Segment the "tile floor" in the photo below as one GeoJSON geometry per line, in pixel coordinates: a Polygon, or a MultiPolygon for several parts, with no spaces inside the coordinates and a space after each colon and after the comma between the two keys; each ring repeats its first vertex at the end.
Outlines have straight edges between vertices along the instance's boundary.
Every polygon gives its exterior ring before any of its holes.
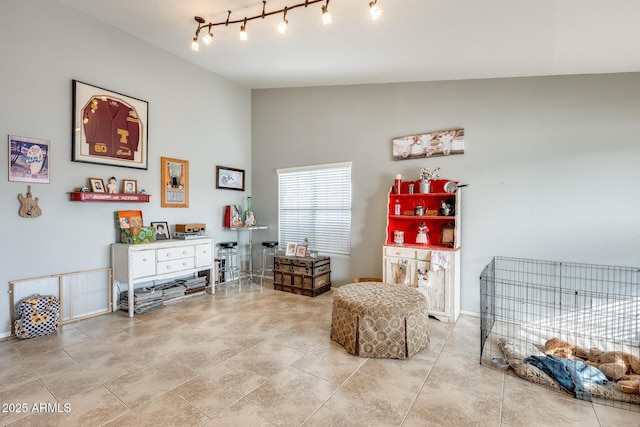
{"type": "Polygon", "coordinates": [[[431,344],[408,360],[367,359],[351,356],[339,345],[329,339],[332,291],[314,298],[289,294],[256,285],[235,286],[212,295],[197,296],[130,319],[122,311],[66,325],[57,334],[24,341],[13,339],[0,341],[0,425],[95,426],[407,426],[640,426],[640,413],[576,400],[478,364],[479,338],[479,319],[463,315],[455,325],[430,320],[431,344]]]}

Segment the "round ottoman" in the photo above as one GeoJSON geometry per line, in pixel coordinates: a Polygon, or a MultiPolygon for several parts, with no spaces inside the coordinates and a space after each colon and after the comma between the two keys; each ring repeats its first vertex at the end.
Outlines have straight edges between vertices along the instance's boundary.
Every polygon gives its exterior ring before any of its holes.
{"type": "Polygon", "coordinates": [[[411,356],[429,344],[427,298],[415,289],[400,285],[377,282],[361,282],[345,285],[336,290],[333,299],[331,329],[331,339],[341,344],[349,353],[362,357],[382,357],[403,359],[411,356]]]}

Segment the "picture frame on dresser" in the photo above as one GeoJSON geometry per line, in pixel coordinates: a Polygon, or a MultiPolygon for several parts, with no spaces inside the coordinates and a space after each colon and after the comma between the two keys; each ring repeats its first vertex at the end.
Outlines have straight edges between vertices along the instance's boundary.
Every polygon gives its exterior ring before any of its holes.
{"type": "Polygon", "coordinates": [[[155,236],[156,240],[167,240],[171,239],[171,236],[169,227],[167,222],[151,222],[151,227],[155,228],[156,234],[155,236]]]}
{"type": "Polygon", "coordinates": [[[72,79],[72,116],[73,120],[72,133],[72,161],[148,170],[148,102],[120,93],[72,79]]]}

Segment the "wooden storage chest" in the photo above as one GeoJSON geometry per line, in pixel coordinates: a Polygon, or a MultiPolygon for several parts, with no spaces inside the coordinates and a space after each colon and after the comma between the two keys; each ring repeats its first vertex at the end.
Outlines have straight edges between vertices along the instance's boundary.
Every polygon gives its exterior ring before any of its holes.
{"type": "Polygon", "coordinates": [[[330,271],[330,257],[306,257],[276,256],[274,262],[274,289],[313,297],[314,297],[331,289],[330,271]]]}

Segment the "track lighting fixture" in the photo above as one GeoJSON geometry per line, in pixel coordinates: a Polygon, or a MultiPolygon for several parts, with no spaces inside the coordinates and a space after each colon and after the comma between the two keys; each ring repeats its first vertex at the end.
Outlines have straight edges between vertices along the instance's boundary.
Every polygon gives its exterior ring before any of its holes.
{"type": "MultiPolygon", "coordinates": [[[[205,23],[204,18],[197,16],[194,18],[198,24],[194,37],[191,44],[191,49],[195,51],[199,50],[198,40],[200,35],[200,31],[206,28],[206,32],[201,39],[207,44],[211,43],[213,36],[212,28],[221,25],[228,26],[231,24],[241,24],[240,33],[240,39],[244,41],[248,39],[246,29],[247,21],[258,19],[264,19],[268,16],[274,15],[282,13],[283,15],[282,21],[277,25],[277,29],[281,34],[285,33],[288,25],[287,12],[292,9],[303,7],[307,7],[316,3],[324,3],[321,7],[323,25],[331,24],[332,19],[328,9],[330,0],[306,0],[303,2],[288,6],[278,10],[266,11],[266,5],[267,1],[263,0],[263,6],[262,13],[258,15],[246,17],[236,20],[230,20],[231,12],[230,10],[225,21],[205,23]]],[[[373,20],[378,19],[381,14],[381,10],[377,3],[378,0],[371,0],[369,3],[369,12],[373,20]]]]}

